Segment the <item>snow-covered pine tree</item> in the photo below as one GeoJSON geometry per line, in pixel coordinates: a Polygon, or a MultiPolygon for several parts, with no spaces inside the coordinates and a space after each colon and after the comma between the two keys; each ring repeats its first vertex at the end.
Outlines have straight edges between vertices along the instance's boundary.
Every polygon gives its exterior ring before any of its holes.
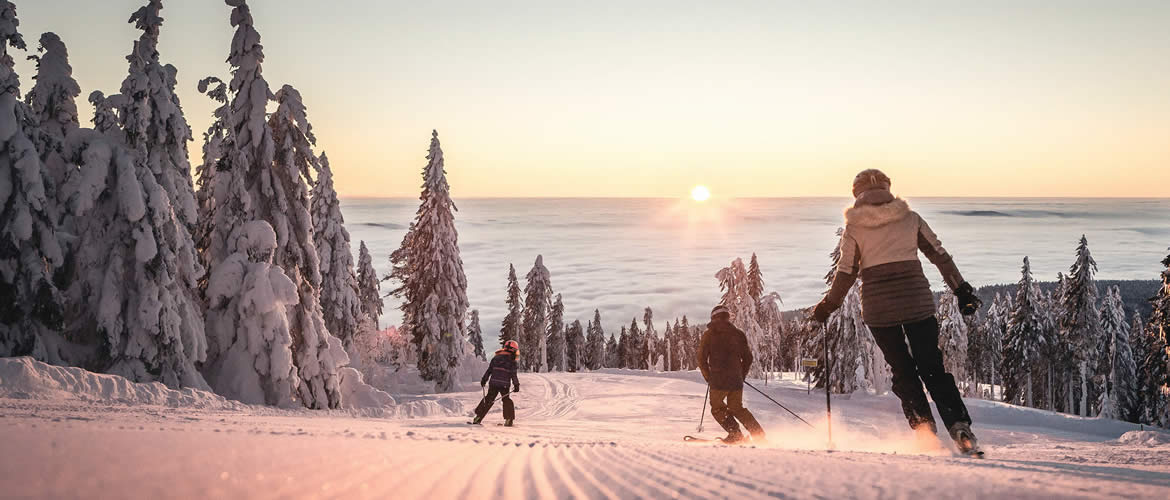
{"type": "Polygon", "coordinates": [[[620,345],[615,336],[611,334],[605,344],[605,353],[603,366],[606,368],[622,368],[621,364],[622,350],[620,345]]]}
{"type": "Polygon", "coordinates": [[[686,315],[684,313],[681,324],[682,330],[683,350],[681,358],[680,358],[685,370],[692,370],[697,369],[697,362],[698,337],[695,332],[696,329],[691,326],[686,315]]]}
{"type": "MultiPolygon", "coordinates": [[[[721,304],[728,308],[732,323],[745,333],[750,348],[753,353],[759,353],[764,333],[758,322],[757,300],[751,296],[750,290],[751,281],[748,276],[748,272],[741,259],[737,258],[727,267],[722,269],[715,274],[715,278],[719,281],[722,293],[721,304]]],[[[749,376],[758,378],[762,376],[762,371],[758,363],[753,363],[749,376]]]]}
{"type": "Polygon", "coordinates": [[[1040,291],[1031,272],[1029,259],[1025,256],[1021,272],[1021,277],[1008,319],[1008,328],[1004,342],[1003,369],[1004,367],[1005,401],[1034,408],[1034,386],[1036,371],[1035,365],[1047,348],[1048,340],[1044,335],[1044,324],[1043,311],[1039,310],[1041,303],[1040,291]]]}
{"type": "MultiPolygon", "coordinates": [[[[523,326],[522,319],[524,306],[521,297],[521,292],[514,266],[509,263],[508,282],[506,289],[506,305],[508,312],[502,322],[498,340],[501,346],[508,340],[523,341],[523,326]]],[[[521,344],[522,349],[531,349],[531,346],[521,344]]]]}
{"type": "Polygon", "coordinates": [[[980,361],[987,376],[987,381],[991,387],[990,399],[998,400],[998,396],[994,392],[997,385],[1002,386],[1001,370],[1003,362],[1003,347],[1008,327],[1008,321],[1012,306],[1010,295],[1002,295],[997,292],[985,318],[983,330],[983,349],[980,361]]]}
{"type": "Polygon", "coordinates": [[[41,161],[37,150],[20,123],[19,80],[9,48],[25,49],[25,44],[17,29],[18,23],[14,4],[5,0],[0,0],[0,152],[0,200],[0,324],[0,356],[31,355],[38,359],[58,364],[65,363],[52,344],[61,328],[63,316],[62,298],[52,279],[52,272],[63,263],[64,255],[58,242],[55,215],[45,186],[54,179],[41,161]]]}
{"type": "Polygon", "coordinates": [[[281,268],[272,264],[272,256],[277,244],[277,235],[267,222],[253,221],[242,228],[235,242],[237,251],[216,267],[208,281],[207,295],[209,303],[207,325],[216,337],[213,342],[223,348],[208,368],[208,380],[217,393],[246,403],[285,406],[295,406],[300,380],[293,362],[292,339],[289,327],[290,306],[300,299],[295,283],[286,276],[281,268]]]}
{"type": "Polygon", "coordinates": [[[1170,341],[1170,275],[1170,254],[1161,263],[1166,267],[1160,275],[1161,285],[1156,295],[1151,300],[1153,311],[1144,329],[1144,355],[1139,368],[1141,378],[1143,382],[1141,389],[1142,393],[1143,421],[1164,428],[1170,428],[1170,341]]]}
{"type": "Polygon", "coordinates": [[[584,359],[586,368],[590,370],[596,370],[607,365],[606,337],[601,322],[599,310],[595,309],[594,319],[588,323],[588,328],[585,353],[584,359]]]}
{"type": "Polygon", "coordinates": [[[362,312],[370,318],[375,329],[380,328],[379,319],[383,311],[383,302],[380,289],[380,282],[372,263],[372,257],[364,241],[360,241],[358,264],[356,276],[358,289],[358,296],[362,312]]]}
{"type": "Polygon", "coordinates": [[[747,292],[750,297],[757,302],[761,300],[764,294],[765,283],[761,272],[756,254],[753,252],[750,259],[747,278],[748,277],[747,292]]]}
{"type": "Polygon", "coordinates": [[[436,381],[438,391],[445,392],[454,389],[457,365],[465,335],[464,322],[469,305],[466,295],[467,283],[460,256],[454,219],[455,206],[450,197],[444,167],[444,159],[437,133],[433,131],[426,166],[423,173],[424,182],[420,206],[401,247],[390,257],[394,266],[392,274],[402,284],[393,294],[403,299],[403,329],[409,333],[419,352],[418,368],[424,379],[436,381]]]}
{"type": "Polygon", "coordinates": [[[320,156],[320,169],[311,196],[311,215],[313,227],[313,239],[318,254],[321,275],[320,302],[326,328],[332,334],[341,340],[344,348],[353,358],[355,336],[358,332],[363,316],[357,277],[355,272],[349,233],[345,228],[339,200],[334,188],[332,172],[327,155],[323,152],[320,156]]]}
{"type": "Polygon", "coordinates": [[[158,41],[163,19],[160,14],[163,7],[161,0],[148,0],[147,4],[136,11],[129,19],[142,33],[127,58],[129,71],[121,86],[121,98],[118,116],[129,145],[136,150],[155,175],[158,183],[170,196],[176,217],[186,234],[180,258],[194,259],[193,246],[188,245],[198,217],[187,147],[192,135],[175,92],[177,70],[173,66],[161,64],[158,48],[158,41]]]}
{"type": "Polygon", "coordinates": [[[570,372],[578,372],[584,367],[583,356],[586,343],[586,339],[583,326],[579,320],[575,320],[569,326],[566,331],[566,370],[570,372]]]}
{"type": "Polygon", "coordinates": [[[207,349],[202,308],[196,289],[204,270],[198,262],[191,234],[196,215],[186,148],[191,135],[174,92],[175,69],[159,64],[157,48],[161,5],[155,0],[134,13],[129,20],[144,32],[128,57],[129,69],[120,94],[106,98],[97,92],[90,98],[98,107],[95,123],[99,131],[77,131],[68,139],[66,158],[81,166],[71,199],[78,241],[69,297],[74,307],[69,324],[75,338],[92,338],[92,331],[100,334],[100,353],[90,365],[138,381],[160,381],[172,387],[208,388],[196,365],[204,361],[207,349]]]}
{"type": "Polygon", "coordinates": [[[525,370],[539,372],[546,366],[547,350],[547,344],[545,336],[548,329],[549,312],[552,302],[552,293],[550,273],[544,265],[542,256],[538,255],[532,268],[527,274],[524,301],[523,320],[522,345],[532,349],[533,355],[521,359],[521,364],[525,370]]]}
{"type": "Polygon", "coordinates": [[[566,357],[566,344],[564,322],[564,307],[561,294],[557,294],[549,313],[547,333],[545,333],[547,358],[547,371],[566,371],[565,361],[566,357]]]}
{"type": "Polygon", "coordinates": [[[468,327],[468,341],[472,346],[474,354],[479,360],[486,361],[486,354],[484,348],[482,330],[480,323],[478,310],[471,310],[469,314],[468,327]]]}
{"type": "Polygon", "coordinates": [[[615,368],[630,368],[629,363],[629,338],[627,328],[623,325],[621,327],[620,334],[617,338],[616,346],[617,348],[617,358],[615,368]]]}
{"type": "Polygon", "coordinates": [[[664,333],[664,371],[674,371],[677,369],[675,365],[677,361],[677,342],[675,332],[677,328],[677,318],[673,324],[667,321],[666,331],[664,333]]]}
{"type": "Polygon", "coordinates": [[[638,324],[637,318],[633,316],[628,332],[625,363],[627,368],[643,370],[648,369],[646,362],[647,358],[646,349],[647,344],[645,336],[638,324]]]}
{"type": "MultiPolygon", "coordinates": [[[[231,164],[224,156],[225,151],[234,149],[228,133],[228,122],[230,114],[230,103],[227,83],[215,77],[206,77],[198,83],[198,90],[217,103],[211,124],[203,134],[202,159],[201,163],[195,167],[196,183],[195,197],[198,210],[198,218],[193,237],[201,263],[208,270],[200,284],[200,291],[206,288],[206,278],[210,273],[212,236],[216,231],[215,223],[219,220],[215,215],[216,208],[215,189],[225,187],[215,182],[215,175],[221,169],[229,169],[231,164]]],[[[226,236],[226,231],[216,233],[220,236],[226,236]]],[[[220,196],[228,196],[226,191],[220,196]]]]}
{"type": "Polygon", "coordinates": [[[658,366],[658,362],[660,351],[660,340],[653,324],[653,312],[651,307],[645,307],[643,319],[644,325],[644,333],[645,343],[644,341],[645,362],[648,369],[662,369],[658,366]]]}
{"type": "Polygon", "coordinates": [[[1076,260],[1070,269],[1060,296],[1060,325],[1069,343],[1074,364],[1077,368],[1076,380],[1080,382],[1078,415],[1088,416],[1095,406],[1107,373],[1102,373],[1099,362],[1107,346],[1100,322],[1100,314],[1097,308],[1098,290],[1094,276],[1097,266],[1090,253],[1086,239],[1083,235],[1077,247],[1076,260]]]}
{"type": "MultiPolygon", "coordinates": [[[[274,95],[277,105],[268,122],[274,142],[274,162],[271,168],[261,171],[259,188],[253,191],[254,206],[258,219],[269,221],[277,232],[278,244],[273,259],[297,285],[300,301],[292,309],[290,324],[293,340],[294,359],[303,382],[300,386],[301,399],[315,408],[334,408],[340,405],[339,370],[349,362],[341,341],[327,329],[320,301],[322,285],[319,255],[315,245],[309,188],[314,171],[320,173],[320,163],[312,149],[315,141],[301,96],[295,88],[285,85],[274,95]]],[[[457,322],[462,325],[465,311],[459,310],[457,322]]],[[[461,331],[453,343],[463,341],[461,331]]]]}
{"type": "Polygon", "coordinates": [[[968,381],[967,366],[968,331],[967,326],[959,310],[958,301],[954,294],[948,290],[942,294],[938,306],[937,313],[940,329],[938,341],[940,350],[943,355],[944,369],[952,375],[956,381],[968,381]]]}
{"type": "Polygon", "coordinates": [[[43,164],[49,175],[45,183],[46,198],[49,204],[48,210],[59,224],[65,216],[65,201],[68,191],[67,182],[72,181],[77,169],[75,165],[66,162],[63,154],[66,137],[80,128],[78,110],[75,99],[80,93],[80,88],[73,76],[66,46],[56,33],[47,32],[40,35],[38,50],[40,55],[29,56],[36,62],[37,73],[34,77],[35,84],[25,97],[30,114],[29,118],[40,131],[40,140],[35,142],[43,164]]]}
{"type": "Polygon", "coordinates": [[[1137,384],[1137,367],[1130,342],[1130,327],[1118,286],[1114,285],[1106,290],[1101,309],[1101,325],[1110,342],[1109,356],[1111,369],[1102,403],[1100,416],[1110,418],[1135,422],[1138,404],[1137,384]]]}

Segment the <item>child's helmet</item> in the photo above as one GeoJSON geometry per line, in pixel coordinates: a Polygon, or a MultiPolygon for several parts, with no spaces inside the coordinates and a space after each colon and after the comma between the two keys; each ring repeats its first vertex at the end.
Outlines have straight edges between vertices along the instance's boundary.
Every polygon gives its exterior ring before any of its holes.
{"type": "Polygon", "coordinates": [[[518,353],[519,349],[519,345],[517,341],[513,340],[509,340],[504,343],[504,349],[513,353],[518,353]]]}

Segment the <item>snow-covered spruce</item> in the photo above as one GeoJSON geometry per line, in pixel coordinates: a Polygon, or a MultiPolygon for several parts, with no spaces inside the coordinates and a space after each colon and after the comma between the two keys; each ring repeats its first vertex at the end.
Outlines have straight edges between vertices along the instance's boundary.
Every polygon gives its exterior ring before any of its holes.
{"type": "Polygon", "coordinates": [[[1137,368],[1130,342],[1130,325],[1124,309],[1119,287],[1115,285],[1106,290],[1101,309],[1101,325],[1109,341],[1109,349],[1107,353],[1110,360],[1110,370],[1100,416],[1133,422],[1138,422],[1137,368]]]}
{"type": "MultiPolygon", "coordinates": [[[[289,323],[295,363],[300,381],[297,385],[299,401],[309,408],[338,408],[341,399],[339,370],[348,360],[340,341],[328,333],[324,325],[319,299],[320,278],[318,256],[313,242],[307,185],[318,161],[312,151],[313,139],[300,96],[292,87],[286,86],[276,95],[272,94],[262,72],[263,51],[249,8],[244,0],[225,0],[232,7],[231,22],[236,28],[228,61],[234,73],[229,88],[232,93],[226,117],[227,133],[214,178],[211,224],[205,252],[212,272],[227,259],[246,225],[255,220],[267,221],[278,235],[273,260],[295,284],[299,299],[295,305],[289,305],[289,323]],[[277,101],[277,109],[269,118],[266,112],[270,100],[277,101]]],[[[209,355],[209,364],[222,367],[216,358],[229,347],[213,343],[209,355]]],[[[224,338],[223,332],[209,332],[209,338],[224,338]]]]}
{"type": "Polygon", "coordinates": [[[362,312],[371,320],[375,330],[379,328],[379,319],[383,311],[383,302],[380,289],[380,282],[372,263],[372,258],[364,241],[359,243],[359,253],[357,273],[358,294],[362,312]]]}
{"type": "Polygon", "coordinates": [[[1142,328],[1143,334],[1140,342],[1142,354],[1139,369],[1142,422],[1170,428],[1170,342],[1170,265],[1170,254],[1161,262],[1165,268],[1160,275],[1161,285],[1158,292],[1152,300],[1153,310],[1147,324],[1142,328]]]}
{"type": "Polygon", "coordinates": [[[939,322],[939,333],[938,344],[943,356],[943,363],[945,371],[953,376],[956,381],[961,382],[968,380],[967,366],[968,360],[968,326],[960,312],[957,297],[948,289],[941,295],[937,308],[937,318],[939,322]]]}
{"type": "Polygon", "coordinates": [[[468,341],[472,346],[474,354],[480,360],[486,361],[486,355],[483,344],[482,328],[480,322],[478,310],[473,310],[469,312],[468,331],[468,341]]]}
{"type": "Polygon", "coordinates": [[[645,351],[646,348],[645,335],[639,326],[637,318],[631,318],[631,322],[625,342],[625,358],[624,368],[645,370],[649,368],[646,364],[647,357],[645,351]]]}
{"type": "Polygon", "coordinates": [[[95,332],[101,334],[100,353],[91,364],[136,381],[160,381],[171,387],[207,387],[195,365],[204,361],[207,349],[201,303],[196,286],[204,270],[197,260],[191,233],[196,215],[186,145],[191,135],[174,92],[174,69],[160,65],[157,50],[161,3],[154,1],[134,13],[129,20],[144,32],[127,58],[130,69],[119,94],[103,99],[100,95],[90,96],[99,109],[95,122],[102,131],[75,131],[68,140],[68,158],[81,166],[72,201],[78,240],[72,268],[77,271],[68,296],[74,310],[69,326],[75,338],[85,338],[95,332]],[[115,110],[116,123],[110,124],[110,113],[115,110]]]}
{"type": "Polygon", "coordinates": [[[39,139],[36,143],[41,159],[48,173],[45,189],[51,212],[58,223],[62,222],[65,212],[63,204],[68,192],[67,184],[76,173],[76,166],[65,161],[63,154],[66,137],[80,127],[78,110],[75,100],[81,89],[73,77],[66,46],[56,34],[50,32],[41,34],[38,47],[39,55],[30,56],[36,63],[37,72],[34,78],[35,84],[25,97],[30,114],[29,118],[40,132],[39,139]]]}
{"type": "Polygon", "coordinates": [[[327,330],[342,341],[342,345],[352,357],[355,336],[359,332],[363,314],[348,232],[345,228],[338,197],[334,189],[332,173],[327,156],[323,152],[320,157],[320,170],[312,192],[311,211],[313,226],[313,238],[319,257],[322,280],[320,292],[322,310],[327,330]]]}
{"type": "Polygon", "coordinates": [[[570,372],[575,372],[583,370],[585,368],[583,360],[586,344],[585,330],[579,319],[574,321],[566,330],[566,370],[570,372]]]}
{"type": "Polygon", "coordinates": [[[1042,316],[1040,290],[1033,278],[1029,259],[1025,256],[1021,270],[1021,276],[1007,321],[1008,327],[1004,342],[1003,366],[1004,380],[1004,400],[1011,403],[1034,407],[1034,379],[1039,371],[1036,367],[1049,341],[1043,334],[1045,320],[1042,316]]]}
{"type": "Polygon", "coordinates": [[[599,310],[595,309],[594,315],[594,319],[588,322],[587,327],[585,345],[581,357],[582,365],[585,369],[592,370],[597,370],[605,365],[606,353],[606,340],[603,329],[599,310]]]}
{"type": "Polygon", "coordinates": [[[278,244],[273,259],[296,284],[300,299],[297,305],[291,306],[290,327],[293,338],[294,359],[302,382],[299,389],[301,399],[316,408],[335,408],[340,406],[339,377],[338,370],[349,362],[340,340],[327,329],[320,301],[322,278],[318,253],[315,245],[308,186],[313,170],[319,171],[319,162],[312,149],[315,141],[299,91],[285,84],[275,95],[277,106],[269,121],[275,147],[274,163],[271,169],[260,172],[261,181],[255,196],[257,218],[271,223],[276,231],[278,244]]]}
{"type": "MultiPolygon", "coordinates": [[[[719,281],[723,294],[720,303],[729,309],[732,323],[745,333],[752,352],[759,352],[764,330],[758,324],[757,301],[752,298],[750,291],[750,281],[747,270],[741,258],[737,258],[727,267],[722,269],[715,274],[715,278],[719,281]]],[[[758,363],[753,363],[749,376],[759,379],[762,375],[762,371],[758,363]]]]}
{"type": "Polygon", "coordinates": [[[419,351],[418,369],[424,380],[434,381],[438,392],[454,391],[466,333],[465,320],[469,304],[466,296],[467,282],[459,252],[454,216],[457,209],[451,198],[444,168],[444,159],[437,133],[433,131],[423,175],[424,182],[418,210],[400,247],[391,256],[393,267],[391,275],[400,285],[393,293],[402,300],[403,328],[419,351]]]}
{"type": "Polygon", "coordinates": [[[58,242],[55,222],[45,186],[51,179],[34,146],[18,121],[19,78],[14,70],[14,61],[8,51],[10,47],[23,49],[25,45],[20,34],[14,4],[0,0],[0,150],[5,153],[0,155],[0,356],[29,355],[55,363],[63,363],[53,340],[58,338],[62,320],[62,299],[52,280],[52,271],[63,263],[63,254],[58,242]]]}
{"type": "Polygon", "coordinates": [[[542,256],[538,255],[531,270],[527,273],[524,293],[523,326],[520,342],[522,348],[529,349],[532,355],[521,358],[522,367],[528,371],[539,372],[547,366],[547,343],[546,334],[548,330],[549,310],[552,304],[552,293],[550,271],[544,266],[542,256]]]}
{"type": "Polygon", "coordinates": [[[660,341],[653,323],[653,312],[651,307],[645,307],[643,317],[643,323],[644,329],[643,333],[644,339],[643,345],[644,355],[644,363],[647,369],[653,369],[661,371],[661,366],[658,365],[660,350],[660,341]]]}
{"type": "Polygon", "coordinates": [[[1108,346],[1101,326],[1097,303],[1099,293],[1094,276],[1097,266],[1090,253],[1086,239],[1083,235],[1077,247],[1076,260],[1072,266],[1061,290],[1059,324],[1071,351],[1073,365],[1077,370],[1069,380],[1070,384],[1075,381],[1080,383],[1079,391],[1072,393],[1079,403],[1077,414],[1087,416],[1094,415],[1108,369],[1102,369],[1101,360],[1109,358],[1103,355],[1108,346]]]}
{"type": "Polygon", "coordinates": [[[507,313],[502,321],[498,340],[501,347],[507,340],[515,340],[519,342],[521,338],[523,325],[523,304],[521,296],[521,292],[514,266],[510,263],[507,279],[508,281],[506,289],[506,301],[507,313]]]}
{"type": "MultiPolygon", "coordinates": [[[[215,77],[208,77],[198,82],[198,90],[216,102],[217,106],[213,112],[212,122],[203,134],[202,161],[195,169],[196,177],[196,188],[195,197],[199,216],[193,236],[201,263],[206,269],[210,269],[210,261],[213,255],[212,248],[212,236],[226,237],[226,231],[217,231],[215,224],[219,219],[216,213],[216,188],[224,189],[229,186],[217,184],[215,180],[216,173],[221,169],[228,169],[231,164],[225,157],[224,152],[234,149],[229,141],[228,126],[230,107],[228,84],[215,77]]],[[[205,289],[207,272],[200,284],[200,290],[205,289]]],[[[227,191],[219,195],[228,200],[227,191]]]]}
{"type": "Polygon", "coordinates": [[[546,340],[547,366],[547,371],[567,371],[565,364],[566,354],[566,345],[564,321],[564,306],[561,294],[558,293],[549,311],[548,328],[545,336],[546,340]]]}
{"type": "Polygon", "coordinates": [[[295,405],[300,381],[294,365],[289,321],[290,309],[300,299],[296,286],[272,260],[278,237],[267,222],[253,221],[242,227],[235,241],[237,251],[215,267],[208,281],[207,296],[209,306],[207,320],[208,331],[214,336],[213,342],[222,349],[207,366],[208,381],[217,393],[246,403],[285,406],[295,405]]]}

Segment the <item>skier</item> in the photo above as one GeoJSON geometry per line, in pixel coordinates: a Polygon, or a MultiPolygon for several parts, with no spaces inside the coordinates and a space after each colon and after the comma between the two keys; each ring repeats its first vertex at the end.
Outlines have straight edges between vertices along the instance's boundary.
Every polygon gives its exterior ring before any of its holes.
{"type": "Polygon", "coordinates": [[[510,398],[509,384],[513,385],[511,392],[519,392],[520,388],[517,375],[517,362],[519,354],[518,342],[514,340],[507,340],[501,349],[497,350],[481,380],[481,387],[487,386],[487,391],[484,397],[475,410],[475,418],[469,423],[479,425],[493,405],[497,396],[502,395],[502,402],[505,421],[504,425],[509,427],[513,426],[515,415],[514,404],[510,398]]]}
{"type": "Polygon", "coordinates": [[[721,304],[711,310],[711,319],[701,338],[698,354],[698,363],[701,373],[709,386],[712,417],[728,432],[728,436],[722,439],[724,443],[735,444],[747,441],[739,429],[738,420],[751,433],[753,442],[761,443],[765,442],[765,432],[752,414],[742,405],[744,382],[753,359],[745,334],[731,323],[729,310],[721,304]]]}
{"type": "Polygon", "coordinates": [[[840,258],[830,291],[813,309],[813,319],[824,324],[832,312],[839,308],[852,285],[860,276],[863,317],[892,372],[893,391],[899,398],[911,429],[936,435],[937,428],[923,388],[925,384],[951,437],[964,454],[981,454],[971,427],[971,420],[952,375],[946,372],[938,345],[939,324],[935,316],[935,305],[929,284],[917,255],[919,250],[938,268],[946,283],[957,295],[962,315],[973,315],[981,303],[927,223],[902,200],[891,193],[889,178],[879,170],[867,169],[855,176],[852,191],[856,202],[844,212],[846,226],[840,241],[840,258]]]}

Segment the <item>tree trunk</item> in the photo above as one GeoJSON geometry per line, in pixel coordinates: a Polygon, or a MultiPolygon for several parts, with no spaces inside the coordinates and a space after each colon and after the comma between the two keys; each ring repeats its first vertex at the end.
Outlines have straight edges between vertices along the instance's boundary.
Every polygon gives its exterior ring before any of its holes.
{"type": "Polygon", "coordinates": [[[1080,416],[1088,416],[1088,394],[1087,390],[1088,388],[1086,372],[1086,365],[1084,361],[1081,361],[1080,365],[1081,385],[1080,416]]]}
{"type": "Polygon", "coordinates": [[[1029,370],[1026,381],[1025,394],[1025,406],[1029,407],[1033,407],[1032,380],[1032,374],[1029,370]]]}

